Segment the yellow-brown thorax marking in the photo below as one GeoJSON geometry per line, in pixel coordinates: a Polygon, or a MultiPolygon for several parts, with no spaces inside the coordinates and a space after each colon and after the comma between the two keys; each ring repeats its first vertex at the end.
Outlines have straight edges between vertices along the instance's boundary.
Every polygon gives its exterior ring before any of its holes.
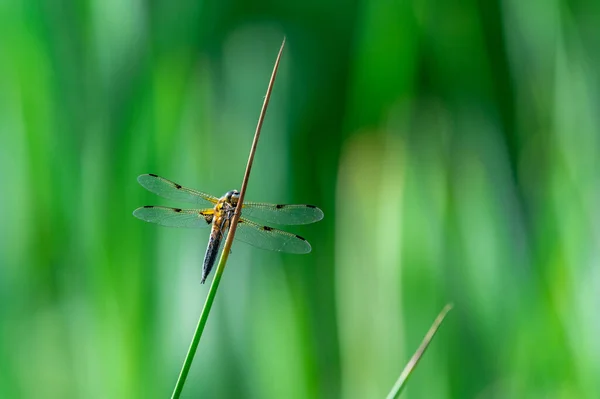
{"type": "Polygon", "coordinates": [[[231,190],[219,199],[214,209],[213,226],[211,234],[215,239],[223,237],[230,225],[239,197],[239,192],[236,190],[231,190]]]}

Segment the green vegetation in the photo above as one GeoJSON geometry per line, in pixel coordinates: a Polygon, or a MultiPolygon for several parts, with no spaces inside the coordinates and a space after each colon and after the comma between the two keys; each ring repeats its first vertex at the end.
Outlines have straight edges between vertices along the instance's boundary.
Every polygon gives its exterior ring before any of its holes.
{"type": "Polygon", "coordinates": [[[178,206],[146,192],[135,180],[141,173],[154,173],[215,195],[239,188],[274,56],[284,35],[287,42],[246,195],[248,201],[312,203],[324,210],[325,218],[317,224],[288,229],[309,239],[314,251],[305,256],[273,254],[235,242],[182,397],[230,398],[385,398],[439,310],[450,301],[455,306],[412,375],[402,398],[600,398],[598,223],[599,205],[600,94],[598,90],[600,3],[590,0],[558,2],[393,2],[378,0],[359,2],[141,2],[8,0],[0,6],[0,173],[2,177],[0,234],[0,398],[162,398],[170,396],[209,288],[199,284],[208,232],[161,228],[134,219],[132,209],[145,204],[178,206]]]}

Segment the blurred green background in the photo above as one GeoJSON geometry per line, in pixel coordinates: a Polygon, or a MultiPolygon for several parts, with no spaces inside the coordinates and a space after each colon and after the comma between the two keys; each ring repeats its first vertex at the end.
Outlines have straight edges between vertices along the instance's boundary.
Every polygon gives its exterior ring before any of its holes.
{"type": "Polygon", "coordinates": [[[146,192],[135,180],[140,173],[155,173],[185,185],[218,195],[240,186],[252,137],[276,53],[285,34],[287,42],[250,181],[248,200],[316,204],[326,212],[324,221],[288,229],[310,240],[314,251],[306,256],[282,255],[235,244],[184,391],[188,398],[384,398],[440,309],[449,301],[456,305],[409,382],[405,398],[600,398],[600,183],[598,154],[600,149],[600,2],[592,0],[556,1],[468,1],[384,0],[307,2],[54,0],[0,1],[0,275],[0,398],[161,398],[170,396],[209,287],[199,284],[208,231],[169,229],[136,220],[130,213],[140,205],[175,205],[146,192]]]}

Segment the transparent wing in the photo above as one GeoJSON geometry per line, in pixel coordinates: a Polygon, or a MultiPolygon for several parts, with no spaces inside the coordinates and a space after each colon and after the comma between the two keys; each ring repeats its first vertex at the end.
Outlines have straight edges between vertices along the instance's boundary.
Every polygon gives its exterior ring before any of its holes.
{"type": "Polygon", "coordinates": [[[153,193],[168,199],[204,206],[214,205],[218,202],[218,198],[192,189],[187,188],[169,180],[153,174],[145,174],[138,176],[137,180],[142,186],[153,193]]]}
{"type": "Polygon", "coordinates": [[[256,247],[268,250],[300,254],[308,253],[312,250],[310,244],[303,238],[297,235],[266,226],[259,225],[244,218],[240,218],[235,235],[235,239],[247,243],[256,247]]]}
{"type": "Polygon", "coordinates": [[[187,209],[173,208],[154,206],[144,206],[136,209],[133,213],[134,216],[144,221],[170,227],[201,228],[211,226],[214,213],[214,209],[187,209]]]}
{"type": "Polygon", "coordinates": [[[283,225],[296,225],[313,223],[322,219],[324,215],[320,209],[312,205],[296,205],[274,204],[250,202],[244,202],[242,212],[242,216],[258,219],[265,222],[283,225]]]}

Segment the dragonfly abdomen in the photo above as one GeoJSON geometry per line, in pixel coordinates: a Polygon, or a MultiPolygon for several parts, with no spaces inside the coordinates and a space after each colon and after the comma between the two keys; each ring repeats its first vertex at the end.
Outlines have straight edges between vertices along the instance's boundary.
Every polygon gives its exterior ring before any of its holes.
{"type": "Polygon", "coordinates": [[[205,255],[203,266],[202,277],[201,282],[203,285],[205,281],[210,273],[215,262],[219,251],[222,236],[218,230],[213,227],[205,255]]]}

